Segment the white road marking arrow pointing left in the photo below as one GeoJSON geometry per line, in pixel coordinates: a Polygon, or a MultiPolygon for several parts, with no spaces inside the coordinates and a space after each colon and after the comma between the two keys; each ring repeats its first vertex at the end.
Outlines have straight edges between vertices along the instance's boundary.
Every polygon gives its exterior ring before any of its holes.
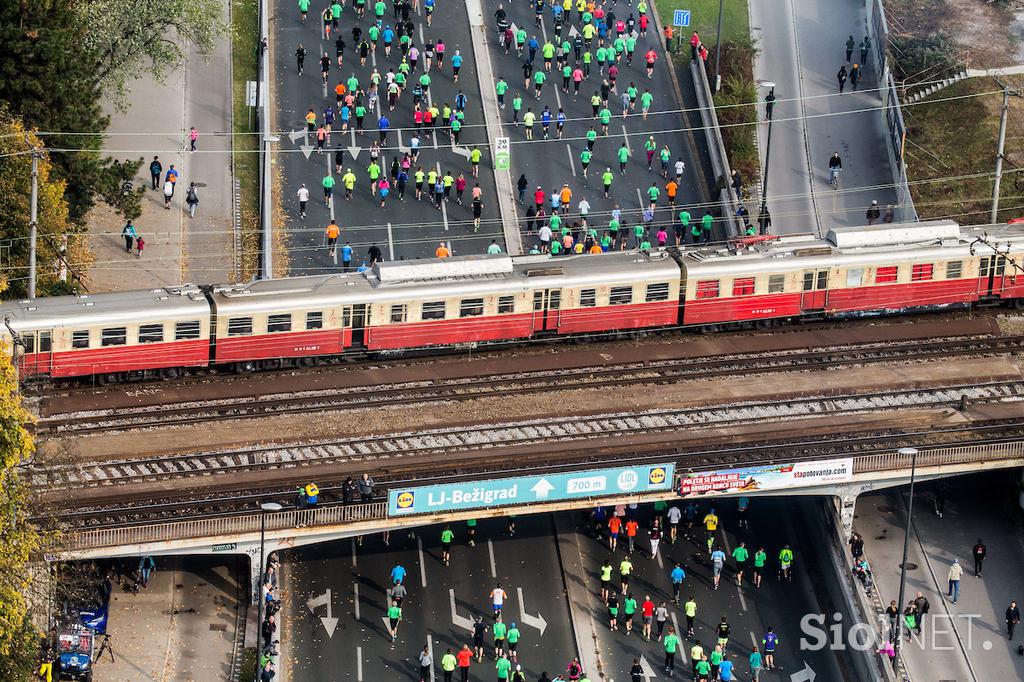
{"type": "Polygon", "coordinates": [[[645,656],[640,656],[640,665],[642,670],[642,674],[645,680],[649,680],[658,677],[655,671],[651,665],[647,660],[645,656]]]}
{"type": "Polygon", "coordinates": [[[456,608],[456,601],[454,589],[449,590],[450,597],[451,617],[452,623],[455,627],[462,628],[471,632],[473,631],[473,619],[459,615],[456,608]]]}
{"type": "Polygon", "coordinates": [[[804,663],[804,668],[790,676],[791,682],[813,682],[816,676],[816,674],[805,661],[804,663]]]}
{"type": "Polygon", "coordinates": [[[319,596],[310,598],[306,603],[307,607],[314,616],[315,614],[315,609],[321,606],[327,605],[327,617],[319,617],[326,630],[329,638],[331,638],[339,622],[338,618],[333,617],[332,610],[332,594],[330,589],[327,589],[325,593],[319,596]]]}
{"type": "Polygon", "coordinates": [[[305,140],[307,136],[308,131],[306,128],[302,128],[302,129],[289,132],[288,136],[290,141],[294,143],[301,137],[305,140]]]}
{"type": "Polygon", "coordinates": [[[530,490],[535,493],[537,498],[546,498],[551,491],[554,490],[554,486],[544,478],[541,478],[530,490]]]}
{"type": "Polygon", "coordinates": [[[544,634],[547,624],[541,613],[537,613],[537,617],[527,613],[524,600],[522,587],[516,589],[520,607],[520,617],[524,624],[539,630],[541,637],[544,634]]]}

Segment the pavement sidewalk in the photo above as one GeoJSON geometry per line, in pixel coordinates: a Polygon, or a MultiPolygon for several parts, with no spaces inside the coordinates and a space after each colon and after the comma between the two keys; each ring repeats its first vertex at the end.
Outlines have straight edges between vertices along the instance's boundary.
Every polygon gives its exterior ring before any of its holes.
{"type": "MultiPolygon", "coordinates": [[[[1024,562],[1024,543],[1018,521],[1020,513],[1009,509],[1014,502],[1007,491],[1007,474],[989,474],[949,480],[948,499],[942,519],[934,513],[935,482],[915,488],[914,531],[911,537],[905,600],[911,599],[920,590],[932,605],[921,635],[903,647],[909,672],[913,680],[1003,680],[1024,679],[1024,657],[1017,656],[1017,647],[1022,641],[1019,630],[1013,643],[1007,641],[1003,614],[1010,601],[1023,602],[1024,580],[1019,568],[1024,562]],[[955,557],[965,569],[958,604],[954,605],[946,595],[948,566],[955,557]],[[982,578],[974,577],[971,549],[980,536],[989,550],[982,578]]],[[[898,597],[906,498],[906,488],[861,496],[854,528],[865,538],[866,552],[884,605],[898,597]]]]}
{"type": "Polygon", "coordinates": [[[135,222],[137,232],[146,240],[142,257],[126,254],[120,233],[124,222],[105,205],[98,205],[89,216],[90,245],[96,258],[88,274],[88,287],[93,292],[159,287],[189,282],[216,283],[229,281],[234,269],[233,181],[231,171],[231,40],[223,40],[208,59],[188,50],[185,66],[172,70],[162,84],[146,75],[132,82],[129,108],[122,113],[107,99],[103,109],[111,117],[102,153],[121,160],[144,158],[134,185],[146,187],[141,216],[135,222]],[[162,191],[151,189],[149,163],[158,155],[165,171],[173,164],[180,174],[170,211],[164,209],[162,191]],[[183,198],[190,182],[203,183],[197,192],[200,200],[194,220],[189,218],[183,198]],[[189,153],[188,132],[193,125],[199,133],[196,153],[189,153]]]}
{"type": "MultiPolygon", "coordinates": [[[[897,201],[886,150],[889,138],[880,112],[881,100],[877,87],[880,74],[870,56],[856,93],[847,82],[845,93],[839,96],[836,75],[845,58],[845,42],[851,34],[858,45],[866,33],[866,8],[863,0],[840,0],[824,3],[813,0],[787,0],[773,3],[749,2],[751,30],[759,49],[754,66],[755,79],[775,82],[777,102],[773,112],[772,151],[769,168],[768,201],[773,233],[782,234],[814,232],[822,236],[832,227],[866,224],[865,212],[872,200],[877,200],[883,212],[886,205],[897,201]],[[839,191],[832,190],[828,182],[828,158],[837,150],[843,162],[839,191]]],[[[758,105],[758,142],[763,160],[768,130],[764,118],[764,105],[758,105]]],[[[859,62],[859,49],[855,49],[852,60],[859,62]]],[[[759,88],[759,101],[768,93],[759,88]]]]}
{"type": "Polygon", "coordinates": [[[114,653],[114,662],[105,654],[95,665],[95,682],[141,682],[151,680],[162,682],[201,680],[210,682],[229,679],[235,634],[238,590],[236,564],[233,559],[224,560],[218,557],[176,557],[158,559],[158,570],[153,573],[147,587],[132,595],[116,588],[111,598],[108,628],[114,653]]]}

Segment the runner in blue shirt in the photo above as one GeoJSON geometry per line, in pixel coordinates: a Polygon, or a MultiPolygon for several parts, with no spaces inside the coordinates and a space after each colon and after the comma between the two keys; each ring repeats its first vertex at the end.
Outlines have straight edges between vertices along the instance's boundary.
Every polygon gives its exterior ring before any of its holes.
{"type": "Polygon", "coordinates": [[[343,272],[347,272],[350,267],[353,254],[353,249],[349,243],[346,243],[341,250],[341,255],[343,270],[343,272]]]}
{"type": "Polygon", "coordinates": [[[397,584],[403,582],[406,575],[406,569],[396,562],[390,574],[393,584],[397,584]]]}
{"type": "Polygon", "coordinates": [[[733,682],[736,678],[733,672],[734,666],[733,662],[726,658],[721,661],[718,671],[720,682],[733,682]]]}
{"type": "Polygon", "coordinates": [[[541,116],[541,119],[543,131],[543,139],[549,139],[549,130],[552,119],[552,115],[549,107],[545,106],[541,116]]]}
{"type": "Polygon", "coordinates": [[[556,116],[556,124],[557,138],[561,139],[563,135],[563,131],[566,120],[566,116],[563,109],[559,107],[559,110],[556,116]]]}
{"type": "Polygon", "coordinates": [[[677,606],[679,605],[680,597],[681,585],[686,576],[685,572],[680,563],[676,562],[675,567],[670,571],[670,576],[673,586],[674,601],[677,606]]]}
{"type": "Polygon", "coordinates": [[[770,670],[774,668],[774,653],[779,642],[779,638],[773,631],[773,627],[768,627],[765,636],[762,641],[764,649],[764,663],[765,669],[770,670]]]}
{"type": "Polygon", "coordinates": [[[714,590],[718,590],[722,570],[727,557],[720,547],[715,549],[710,556],[713,569],[714,590]]]}

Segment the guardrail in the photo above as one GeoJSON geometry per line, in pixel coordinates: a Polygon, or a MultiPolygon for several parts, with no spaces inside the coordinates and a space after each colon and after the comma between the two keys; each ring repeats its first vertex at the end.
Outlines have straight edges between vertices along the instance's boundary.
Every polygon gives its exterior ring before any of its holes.
{"type": "MultiPolygon", "coordinates": [[[[240,515],[85,531],[69,535],[69,547],[76,549],[92,549],[201,538],[227,537],[260,532],[261,513],[240,515]]],[[[333,504],[266,514],[266,531],[275,531],[304,527],[327,526],[343,523],[387,519],[387,504],[384,500],[365,504],[333,504]]],[[[917,460],[917,468],[1024,459],[1024,440],[1003,443],[920,448],[917,460]]],[[[910,469],[910,456],[891,451],[858,455],[854,455],[854,474],[860,474],[910,469]]],[[[701,467],[713,471],[718,467],[701,467]]]]}
{"type": "MultiPolygon", "coordinates": [[[[705,69],[700,59],[691,61],[690,69],[705,135],[709,156],[716,182],[721,188],[718,192],[717,202],[721,213],[726,238],[735,237],[743,234],[745,228],[736,216],[738,199],[731,184],[731,170],[720,129],[711,89],[705,69]]],[[[712,202],[716,200],[715,187],[711,187],[712,202]]]]}

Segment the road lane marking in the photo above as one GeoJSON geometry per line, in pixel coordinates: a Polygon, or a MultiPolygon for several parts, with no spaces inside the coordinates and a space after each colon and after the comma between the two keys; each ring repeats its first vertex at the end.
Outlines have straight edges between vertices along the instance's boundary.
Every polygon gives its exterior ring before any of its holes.
{"type": "Polygon", "coordinates": [[[625,124],[622,125],[623,135],[624,141],[628,150],[629,150],[630,154],[632,153],[632,149],[629,140],[627,130],[625,124]]]}
{"type": "MultiPolygon", "coordinates": [[[[325,160],[327,167],[327,175],[333,177],[333,172],[334,168],[329,154],[328,153],[325,160]]],[[[330,217],[333,221],[335,218],[334,203],[334,192],[332,188],[332,195],[329,204],[330,217]]],[[[337,264],[336,257],[335,258],[335,264],[337,264]]]]}
{"type": "Polygon", "coordinates": [[[354,607],[355,617],[358,622],[361,619],[360,614],[360,604],[359,587],[358,583],[353,583],[354,597],[354,607]]]}
{"type": "MultiPolygon", "coordinates": [[[[446,207],[446,203],[442,197],[440,204],[443,220],[444,228],[445,232],[449,230],[449,222],[446,207]]],[[[435,165],[438,176],[441,176],[441,167],[438,161],[435,165]]],[[[449,242],[448,247],[454,256],[454,250],[449,242]]],[[[435,140],[435,146],[436,144],[436,138],[435,140]]]]}
{"type": "Polygon", "coordinates": [[[641,192],[639,188],[636,188],[636,192],[637,194],[639,207],[642,213],[645,207],[643,202],[643,198],[641,192]]]}
{"type": "Polygon", "coordinates": [[[488,548],[491,574],[492,578],[496,578],[496,565],[492,541],[489,538],[487,542],[488,548]]]}
{"type": "MultiPolygon", "coordinates": [[[[556,82],[554,82],[553,85],[549,82],[548,85],[552,85],[555,94],[557,105],[560,108],[562,108],[562,103],[560,97],[559,91],[560,85],[556,82]]],[[[543,21],[541,22],[542,34],[545,43],[547,43],[548,39],[546,31],[546,25],[543,21]]],[[[562,77],[556,71],[557,77],[562,77]]]]}
{"type": "Polygon", "coordinates": [[[660,542],[659,545],[659,550],[656,554],[657,564],[658,562],[659,569],[663,570],[664,566],[662,556],[660,550],[660,542]]]}
{"type": "Polygon", "coordinates": [[[569,159],[571,171],[573,176],[575,177],[576,173],[573,155],[571,146],[567,142],[566,147],[569,159]]]}
{"type": "Polygon", "coordinates": [[[423,549],[422,537],[417,536],[417,540],[421,581],[422,587],[427,588],[427,582],[425,570],[424,554],[423,549]]]}
{"type": "Polygon", "coordinates": [[[355,567],[357,566],[357,562],[356,543],[355,538],[351,538],[351,546],[352,566],[355,567]]]}
{"type": "Polygon", "coordinates": [[[430,668],[429,676],[430,682],[434,682],[435,678],[435,674],[433,662],[433,649],[431,636],[430,636],[429,631],[426,636],[426,644],[429,656],[431,660],[432,664],[430,668]]]}
{"type": "Polygon", "coordinates": [[[388,221],[387,226],[388,242],[390,259],[395,261],[394,243],[393,238],[392,223],[388,221]]]}
{"type": "MultiPolygon", "coordinates": [[[[724,529],[720,529],[722,536],[727,558],[732,556],[732,549],[724,529]]],[[[743,611],[746,612],[747,608],[746,600],[741,585],[736,585],[739,597],[740,604],[743,611]]]]}
{"type": "Polygon", "coordinates": [[[363,682],[362,657],[362,647],[357,645],[357,659],[356,663],[357,665],[357,682],[363,682]]]}
{"type": "Polygon", "coordinates": [[[677,635],[681,633],[676,613],[673,610],[671,613],[671,619],[677,635]]]}

